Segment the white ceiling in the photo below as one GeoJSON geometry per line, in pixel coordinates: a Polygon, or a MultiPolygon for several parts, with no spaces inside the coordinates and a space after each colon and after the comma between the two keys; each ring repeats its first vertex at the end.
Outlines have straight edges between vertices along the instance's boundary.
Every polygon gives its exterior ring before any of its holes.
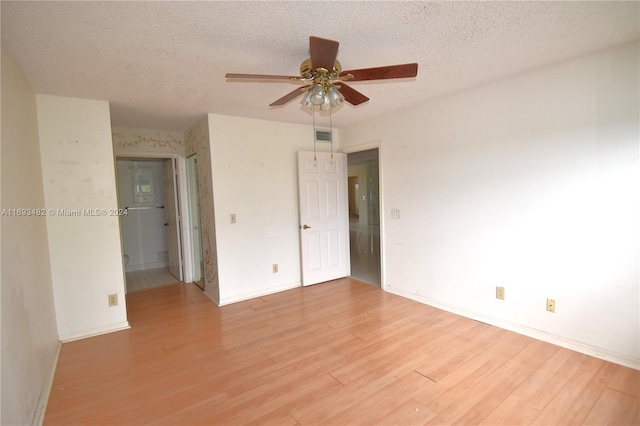
{"type": "Polygon", "coordinates": [[[183,131],[207,112],[289,122],[310,124],[310,114],[295,100],[283,107],[269,108],[269,104],[295,88],[294,82],[227,82],[224,77],[226,72],[298,75],[300,63],[308,57],[308,36],[313,35],[340,41],[338,58],[345,70],[413,62],[420,64],[416,79],[356,82],[350,85],[372,99],[357,107],[344,104],[334,111],[333,126],[339,127],[424,102],[429,99],[542,66],[639,39],[640,2],[458,2],[422,1],[408,2],[206,1],[202,2],[92,1],[1,1],[1,40],[18,62],[37,93],[106,100],[110,101],[113,126],[183,131]]]}

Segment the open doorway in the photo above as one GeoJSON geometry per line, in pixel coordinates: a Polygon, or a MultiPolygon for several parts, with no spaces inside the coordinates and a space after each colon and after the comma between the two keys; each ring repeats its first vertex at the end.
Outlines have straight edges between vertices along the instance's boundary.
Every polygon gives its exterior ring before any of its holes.
{"type": "Polygon", "coordinates": [[[379,159],[378,148],[348,154],[348,182],[350,242],[351,276],[360,280],[381,287],[380,222],[379,183],[379,159]]]}
{"type": "Polygon", "coordinates": [[[172,159],[148,158],[118,158],[116,162],[118,197],[119,208],[126,209],[127,214],[120,217],[125,273],[126,288],[128,292],[182,281],[183,277],[181,245],[178,221],[179,213],[177,209],[177,188],[175,184],[175,165],[172,159]]]}

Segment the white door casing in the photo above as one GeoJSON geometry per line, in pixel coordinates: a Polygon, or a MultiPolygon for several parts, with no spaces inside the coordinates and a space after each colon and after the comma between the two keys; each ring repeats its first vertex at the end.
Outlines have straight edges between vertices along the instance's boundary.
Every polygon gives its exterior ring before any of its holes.
{"type": "Polygon", "coordinates": [[[204,283],[202,239],[200,219],[200,203],[198,183],[197,162],[197,156],[195,154],[187,158],[187,182],[189,206],[189,215],[191,227],[189,231],[191,235],[192,259],[191,266],[192,264],[193,282],[204,290],[204,283]]]}
{"type": "Polygon", "coordinates": [[[309,285],[344,277],[350,275],[347,176],[347,155],[335,152],[332,159],[330,152],[302,152],[298,153],[298,171],[302,280],[302,285],[309,285]]]}
{"type": "Polygon", "coordinates": [[[169,272],[174,276],[181,281],[183,280],[182,267],[182,259],[180,239],[180,219],[177,202],[178,196],[177,192],[176,171],[175,159],[167,159],[163,165],[163,177],[165,193],[165,225],[167,233],[169,264],[169,272]]]}

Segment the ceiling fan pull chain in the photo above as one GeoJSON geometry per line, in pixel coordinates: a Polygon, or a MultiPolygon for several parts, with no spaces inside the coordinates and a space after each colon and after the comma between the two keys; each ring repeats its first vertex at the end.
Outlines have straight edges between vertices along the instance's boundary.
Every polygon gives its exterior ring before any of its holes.
{"type": "Polygon", "coordinates": [[[316,134],[315,115],[315,105],[312,105],[312,117],[313,129],[314,157],[314,161],[317,161],[316,150],[316,134]]]}
{"type": "Polygon", "coordinates": [[[330,124],[330,129],[331,147],[331,157],[329,157],[333,160],[334,157],[333,152],[333,136],[332,117],[332,108],[331,106],[329,110],[330,124]]]}

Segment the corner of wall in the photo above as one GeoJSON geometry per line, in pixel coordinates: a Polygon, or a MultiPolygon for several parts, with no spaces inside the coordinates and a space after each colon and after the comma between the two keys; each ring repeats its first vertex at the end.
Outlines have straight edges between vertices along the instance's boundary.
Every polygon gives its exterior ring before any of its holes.
{"type": "Polygon", "coordinates": [[[83,99],[46,95],[36,95],[38,124],[44,183],[45,206],[48,212],[46,219],[59,336],[92,335],[92,330],[109,328],[127,321],[123,261],[119,225],[115,170],[109,106],[107,101],[83,99]],[[116,293],[120,302],[115,306],[108,306],[108,296],[116,293]]]}
{"type": "Polygon", "coordinates": [[[185,131],[184,137],[185,143],[185,152],[186,156],[196,155],[200,160],[198,164],[198,182],[200,202],[201,227],[205,284],[205,294],[218,305],[220,298],[218,271],[218,262],[216,238],[215,218],[211,150],[209,127],[209,116],[205,116],[191,127],[185,131]]]}
{"type": "Polygon", "coordinates": [[[2,149],[0,182],[2,195],[0,205],[4,212],[1,221],[1,271],[2,291],[0,312],[2,365],[1,385],[2,391],[0,424],[28,424],[40,417],[46,397],[44,393],[49,385],[59,343],[52,283],[51,260],[48,242],[44,193],[35,95],[26,77],[6,48],[1,46],[1,104],[11,108],[3,108],[1,117],[2,149]]]}

